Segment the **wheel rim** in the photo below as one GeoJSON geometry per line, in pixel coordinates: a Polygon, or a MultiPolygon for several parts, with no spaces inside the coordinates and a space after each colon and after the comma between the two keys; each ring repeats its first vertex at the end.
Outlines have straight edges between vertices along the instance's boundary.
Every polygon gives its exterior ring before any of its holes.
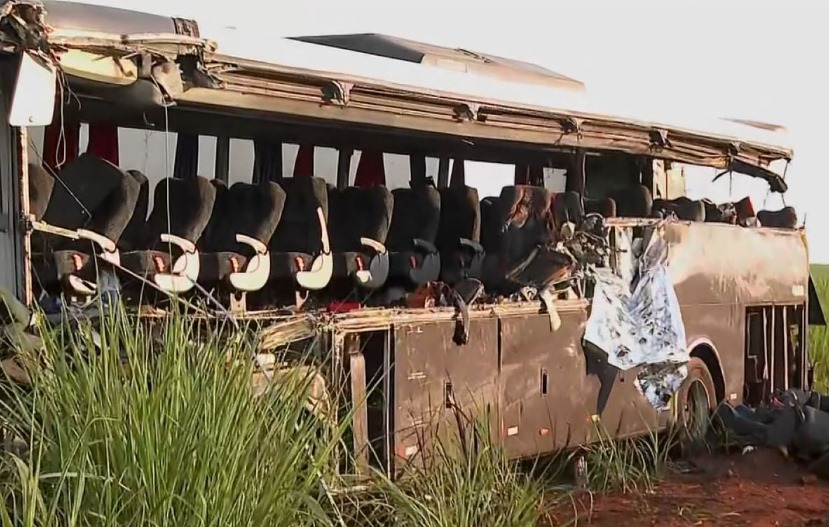
{"type": "Polygon", "coordinates": [[[706,386],[700,380],[694,379],[689,386],[683,410],[685,431],[689,439],[695,442],[704,439],[708,426],[710,406],[710,399],[706,386]]]}

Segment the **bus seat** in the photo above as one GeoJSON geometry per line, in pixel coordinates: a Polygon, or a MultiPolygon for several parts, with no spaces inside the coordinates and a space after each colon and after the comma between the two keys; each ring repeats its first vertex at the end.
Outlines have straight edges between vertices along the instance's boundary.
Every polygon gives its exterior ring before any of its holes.
{"type": "Polygon", "coordinates": [[[55,178],[45,169],[42,166],[31,163],[28,165],[29,179],[29,194],[30,212],[36,221],[42,220],[50,201],[55,184],[55,178]]]}
{"type": "Polygon", "coordinates": [[[750,197],[746,195],[746,197],[734,203],[737,216],[737,223],[742,226],[746,226],[755,225],[757,221],[755,209],[752,201],[750,197]]]}
{"type": "Polygon", "coordinates": [[[440,189],[440,222],[436,245],[441,255],[441,280],[451,285],[458,283],[467,278],[481,278],[485,252],[481,242],[481,207],[476,189],[465,185],[440,189]]]}
{"type": "Polygon", "coordinates": [[[486,256],[484,268],[484,285],[493,293],[507,294],[511,292],[506,278],[513,268],[529,259],[538,245],[547,245],[555,239],[553,230],[555,226],[552,213],[553,193],[542,187],[523,185],[504,187],[498,199],[482,205],[482,211],[485,215],[484,223],[486,234],[481,236],[485,242],[486,256]]]}
{"type": "Polygon", "coordinates": [[[93,210],[97,209],[116,187],[122,184],[124,173],[113,164],[91,153],[84,153],[68,164],[57,174],[58,181],[54,188],[48,205],[43,215],[43,221],[49,224],[67,229],[78,229],[86,225],[93,210]]]}
{"type": "Polygon", "coordinates": [[[651,218],[654,200],[650,191],[646,186],[638,185],[634,187],[616,190],[609,197],[613,198],[616,204],[616,210],[619,217],[632,218],[651,218]]]}
{"type": "Polygon", "coordinates": [[[432,186],[427,185],[414,188],[401,188],[393,190],[394,207],[387,242],[390,253],[390,280],[406,287],[415,287],[438,279],[440,274],[440,257],[435,244],[440,221],[441,197],[437,189],[432,186]]]}
{"type": "Polygon", "coordinates": [[[652,216],[661,217],[666,217],[670,214],[675,215],[677,219],[684,221],[701,222],[706,222],[706,211],[705,206],[701,200],[693,200],[684,196],[681,196],[672,200],[655,199],[652,203],[652,216]]]}
{"type": "Polygon", "coordinates": [[[537,245],[550,242],[554,237],[553,231],[554,221],[551,214],[553,198],[553,193],[542,187],[523,185],[503,187],[500,198],[501,211],[501,223],[503,231],[503,239],[502,254],[508,267],[513,265],[525,259],[537,245]]]}
{"type": "Polygon", "coordinates": [[[785,229],[796,229],[798,220],[796,210],[790,206],[786,206],[781,209],[776,211],[766,210],[762,210],[757,213],[757,219],[761,226],[785,229]]]}
{"type": "Polygon", "coordinates": [[[570,222],[579,226],[585,214],[584,205],[581,196],[578,192],[572,191],[567,191],[554,194],[552,204],[551,210],[555,227],[556,237],[564,224],[570,222]]]}
{"type": "Polygon", "coordinates": [[[503,246],[502,233],[503,223],[501,217],[500,197],[490,196],[480,201],[481,221],[481,236],[480,240],[485,252],[484,262],[482,268],[482,280],[486,289],[493,292],[500,290],[503,284],[505,274],[501,267],[501,256],[503,246]]]}
{"type": "Polygon", "coordinates": [[[60,283],[75,296],[90,296],[96,292],[97,262],[93,255],[98,254],[102,261],[108,261],[116,265],[120,265],[120,256],[118,244],[122,235],[134,213],[140,191],[140,185],[138,181],[110,163],[101,160],[96,170],[91,171],[88,176],[88,185],[93,186],[96,180],[100,179],[108,183],[115,181],[119,182],[98,203],[95,208],[83,203],[89,214],[87,223],[76,230],[81,239],[75,240],[62,240],[60,244],[53,244],[56,248],[50,257],[43,253],[41,260],[42,266],[35,265],[39,280],[46,285],[60,283]]]}
{"type": "Polygon", "coordinates": [[[139,183],[139,193],[134,211],[119,241],[119,249],[122,251],[129,251],[139,249],[138,243],[144,236],[149,208],[149,180],[143,173],[137,170],[128,170],[125,172],[139,183]]]}
{"type": "Polygon", "coordinates": [[[717,204],[709,199],[702,199],[701,201],[705,209],[705,221],[713,223],[725,223],[733,225],[737,223],[737,214],[736,209],[733,203],[729,202],[721,204],[717,204]]]}
{"type": "Polygon", "coordinates": [[[321,290],[327,286],[333,273],[333,262],[328,231],[328,202],[327,187],[324,179],[307,176],[297,176],[282,180],[286,196],[283,213],[270,244],[271,252],[271,281],[292,281],[303,290],[321,290]]]}
{"type": "Polygon", "coordinates": [[[200,252],[206,251],[210,252],[216,250],[211,243],[216,237],[227,222],[232,221],[227,214],[233,213],[228,206],[229,196],[229,190],[227,182],[217,179],[213,179],[209,182],[215,189],[216,195],[210,217],[204,230],[196,245],[200,252]]]}
{"type": "Polygon", "coordinates": [[[599,214],[605,218],[617,217],[617,210],[616,201],[612,198],[608,198],[592,199],[586,198],[583,200],[584,204],[584,210],[586,214],[599,214]]]}
{"type": "Polygon", "coordinates": [[[265,286],[270,276],[271,260],[268,247],[283,213],[286,197],[285,191],[276,183],[251,184],[238,182],[228,190],[217,193],[217,202],[222,200],[222,219],[203,245],[206,252],[200,254],[201,260],[199,282],[213,284],[228,282],[233,289],[246,292],[257,291],[265,286]],[[219,199],[219,193],[225,194],[219,199]]]}
{"type": "Polygon", "coordinates": [[[216,187],[203,177],[197,177],[192,179],[182,180],[166,177],[155,186],[153,209],[147,222],[144,240],[140,243],[143,249],[122,253],[122,266],[134,273],[152,280],[160,289],[172,293],[179,293],[191,290],[199,275],[200,260],[197,245],[210,219],[216,199],[216,187]]]}
{"type": "Polygon", "coordinates": [[[390,226],[394,202],[392,193],[384,186],[377,185],[363,188],[355,187],[339,190],[333,187],[329,188],[330,231],[334,262],[333,276],[338,279],[351,279],[358,287],[368,290],[376,290],[383,286],[388,278],[390,266],[389,255],[385,245],[390,226]]]}

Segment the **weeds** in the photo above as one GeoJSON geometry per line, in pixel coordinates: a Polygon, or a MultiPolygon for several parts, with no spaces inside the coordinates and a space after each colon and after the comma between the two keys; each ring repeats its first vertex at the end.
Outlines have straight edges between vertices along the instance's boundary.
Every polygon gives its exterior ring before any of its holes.
{"type": "Polygon", "coordinates": [[[424,444],[429,440],[431,454],[424,463],[412,463],[405,468],[398,485],[384,478],[379,486],[390,513],[390,524],[403,527],[474,527],[482,525],[499,526],[530,527],[536,525],[542,508],[544,494],[541,485],[523,472],[518,471],[513,463],[507,460],[503,450],[493,443],[489,419],[484,415],[473,421],[460,417],[450,437],[439,440],[435,437],[421,439],[424,444]]]}
{"type": "Polygon", "coordinates": [[[9,417],[5,427],[30,445],[27,456],[4,455],[2,489],[6,505],[2,518],[4,525],[176,525],[180,526],[285,525],[334,525],[336,520],[325,482],[332,477],[331,456],[337,433],[309,414],[305,407],[308,384],[304,378],[287,376],[259,398],[252,398],[250,361],[225,359],[251,357],[252,343],[243,338],[229,338],[221,332],[207,332],[180,316],[163,322],[157,335],[118,312],[102,321],[97,333],[89,323],[65,324],[58,328],[40,327],[44,343],[43,368],[32,368],[32,388],[26,391],[6,386],[2,412],[9,417]]]}
{"type": "MultiPolygon", "coordinates": [[[[822,326],[812,326],[809,330],[809,343],[810,357],[814,366],[814,377],[815,389],[824,393],[829,392],[829,328],[822,326]]],[[[819,298],[821,298],[824,308],[829,309],[829,265],[812,265],[812,273],[819,298]]]]}

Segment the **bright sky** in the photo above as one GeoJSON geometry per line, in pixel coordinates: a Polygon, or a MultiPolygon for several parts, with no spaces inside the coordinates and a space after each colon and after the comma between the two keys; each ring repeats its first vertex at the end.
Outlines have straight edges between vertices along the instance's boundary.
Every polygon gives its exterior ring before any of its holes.
{"type": "MultiPolygon", "coordinates": [[[[806,218],[812,261],[829,263],[829,238],[822,233],[829,225],[829,209],[809,182],[825,175],[823,158],[829,136],[820,126],[829,122],[829,76],[823,74],[823,55],[829,46],[823,3],[809,0],[655,1],[582,0],[567,2],[531,0],[512,0],[506,2],[463,0],[422,0],[415,2],[380,0],[297,0],[293,2],[263,2],[255,0],[236,0],[232,3],[189,0],[120,0],[84,0],[96,3],[203,20],[250,32],[250,39],[260,39],[260,34],[288,36],[360,32],[377,32],[500,55],[539,64],[586,82],[590,96],[623,103],[627,108],[647,108],[649,116],[673,105],[712,116],[751,118],[786,125],[796,155],[786,177],[791,186],[785,202],[797,208],[799,217],[806,218]]],[[[766,192],[751,191],[735,178],[731,192],[736,199],[750,192],[761,204],[766,192]]],[[[779,200],[770,198],[767,208],[779,208],[779,200]]]]}

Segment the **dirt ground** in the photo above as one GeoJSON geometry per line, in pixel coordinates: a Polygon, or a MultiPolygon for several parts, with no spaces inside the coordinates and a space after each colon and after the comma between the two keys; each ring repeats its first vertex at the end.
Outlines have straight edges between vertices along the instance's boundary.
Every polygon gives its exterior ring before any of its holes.
{"type": "Polygon", "coordinates": [[[604,527],[684,526],[829,527],[829,483],[817,480],[794,462],[786,459],[777,451],[757,450],[746,454],[714,455],[699,459],[690,464],[690,470],[674,471],[663,479],[653,491],[645,494],[609,495],[579,495],[571,505],[558,509],[550,519],[550,526],[570,525],[604,527]]]}

